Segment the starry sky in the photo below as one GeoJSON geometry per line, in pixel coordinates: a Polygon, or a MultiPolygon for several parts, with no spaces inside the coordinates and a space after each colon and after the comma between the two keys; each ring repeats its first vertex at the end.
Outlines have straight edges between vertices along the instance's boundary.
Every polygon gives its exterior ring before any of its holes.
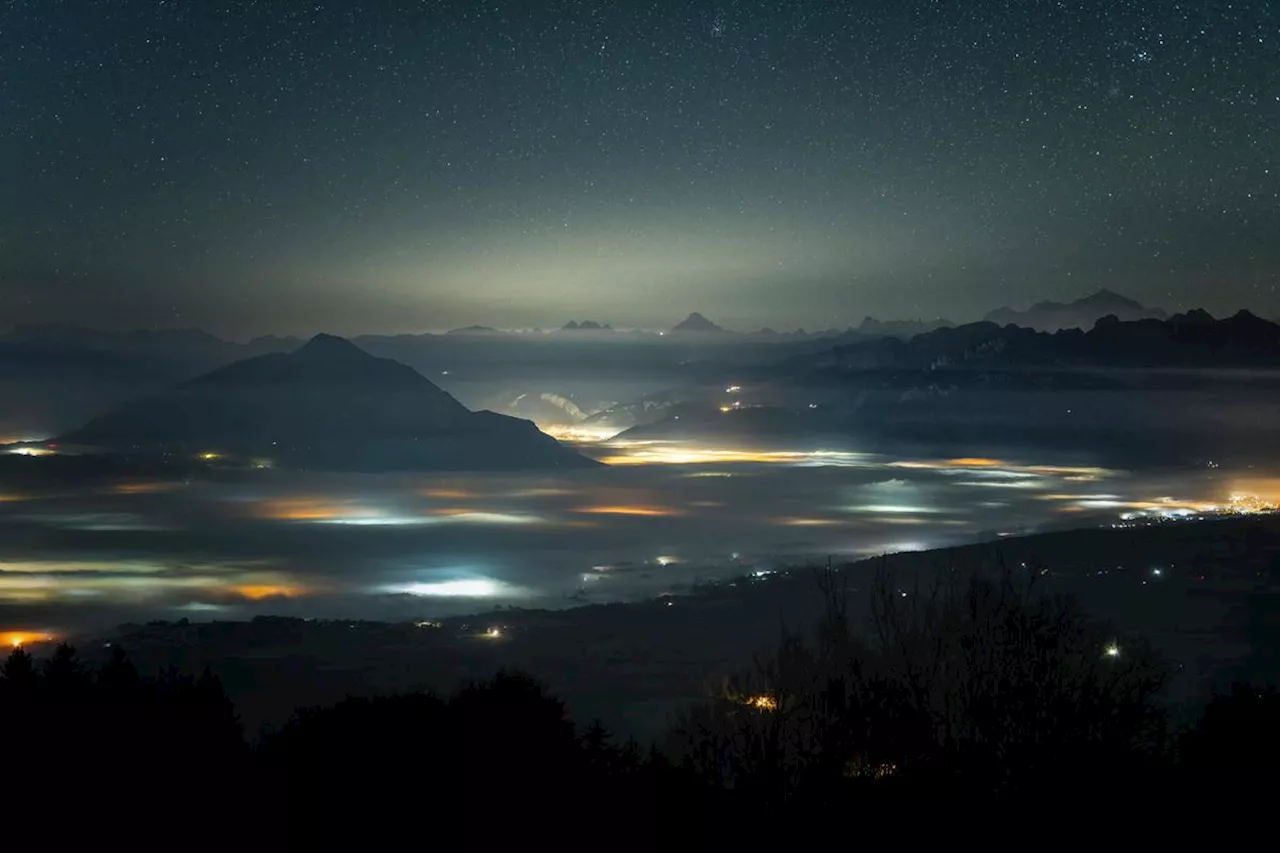
{"type": "Polygon", "coordinates": [[[1162,307],[1280,314],[1280,4],[1272,0],[868,0],[856,2],[598,2],[203,0],[0,0],[0,323],[63,321],[109,328],[196,326],[236,338],[265,333],[421,331],[478,323],[508,327],[556,327],[570,318],[664,328],[694,309],[736,328],[849,325],[865,316],[974,319],[997,305],[1075,298],[1103,286],[1162,307]]]}

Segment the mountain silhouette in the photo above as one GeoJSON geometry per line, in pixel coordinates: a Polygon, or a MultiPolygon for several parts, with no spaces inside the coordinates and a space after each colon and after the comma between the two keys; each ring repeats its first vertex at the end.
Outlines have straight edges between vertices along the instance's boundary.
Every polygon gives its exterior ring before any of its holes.
{"type": "Polygon", "coordinates": [[[612,331],[610,324],[602,324],[596,321],[590,320],[585,320],[580,323],[571,319],[568,323],[561,327],[561,331],[612,331]]]}
{"type": "Polygon", "coordinates": [[[672,332],[678,333],[685,332],[718,333],[725,330],[709,320],[704,316],[697,312],[693,312],[684,320],[672,328],[672,332]]]}
{"type": "Polygon", "coordinates": [[[269,458],[276,466],[336,470],[380,470],[413,469],[492,470],[590,467],[597,464],[565,448],[527,421],[483,411],[473,412],[410,367],[393,360],[374,357],[343,338],[321,334],[290,353],[273,353],[238,361],[154,395],[133,400],[60,437],[59,441],[117,452],[181,455],[216,453],[231,458],[269,458]]]}
{"type": "Polygon", "coordinates": [[[855,331],[861,335],[880,337],[908,338],[933,331],[940,328],[949,328],[955,326],[951,321],[941,318],[934,320],[898,320],[882,321],[867,315],[855,331]]]}
{"type": "Polygon", "coordinates": [[[810,369],[869,370],[890,369],[925,370],[935,377],[955,369],[1026,369],[1034,367],[1178,367],[1200,369],[1231,367],[1280,367],[1280,326],[1244,310],[1219,321],[1200,309],[1162,319],[1123,320],[1113,315],[1103,316],[1086,333],[1074,328],[1048,332],[1011,324],[1003,326],[987,321],[940,329],[905,340],[886,338],[865,341],[790,360],[779,367],[781,375],[810,369]]]}
{"type": "Polygon", "coordinates": [[[1024,312],[1005,307],[989,312],[984,319],[1002,326],[1015,325],[1045,331],[1054,331],[1073,328],[1088,330],[1100,319],[1107,316],[1113,316],[1122,321],[1131,321],[1147,319],[1165,319],[1166,315],[1162,309],[1147,307],[1136,301],[1106,289],[1102,289],[1090,295],[1069,303],[1046,301],[1038,303],[1024,312]]]}

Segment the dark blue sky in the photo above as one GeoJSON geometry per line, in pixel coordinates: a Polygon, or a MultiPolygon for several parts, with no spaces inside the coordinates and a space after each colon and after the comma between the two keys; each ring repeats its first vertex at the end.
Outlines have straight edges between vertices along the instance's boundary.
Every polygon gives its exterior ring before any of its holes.
{"type": "Polygon", "coordinates": [[[867,315],[973,317],[996,305],[1075,297],[1104,286],[1168,308],[1280,310],[1280,5],[1270,0],[895,0],[891,2],[292,2],[0,0],[0,322],[61,320],[101,326],[201,325],[221,333],[414,331],[463,325],[548,326],[586,317],[619,325],[665,326],[696,309],[731,327],[844,325],[867,315]]]}

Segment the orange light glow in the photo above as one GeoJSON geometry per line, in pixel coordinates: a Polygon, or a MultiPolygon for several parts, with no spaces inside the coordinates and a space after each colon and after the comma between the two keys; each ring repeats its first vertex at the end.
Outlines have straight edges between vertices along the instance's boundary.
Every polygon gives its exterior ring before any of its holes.
{"type": "Polygon", "coordinates": [[[560,496],[574,494],[573,490],[565,488],[555,487],[532,487],[534,488],[519,489],[506,494],[505,497],[518,498],[532,498],[560,496]]]}
{"type": "Polygon", "coordinates": [[[14,648],[35,644],[50,642],[56,639],[53,635],[41,632],[24,631],[0,632],[0,644],[14,648]]]}
{"type": "Polygon", "coordinates": [[[180,484],[169,482],[131,482],[117,484],[112,490],[115,494],[128,495],[138,495],[163,493],[176,490],[180,484]]]}
{"type": "Polygon", "coordinates": [[[669,442],[652,441],[618,442],[609,443],[609,448],[617,452],[598,460],[610,465],[711,464],[747,463],[801,466],[858,466],[866,464],[867,454],[843,451],[770,451],[742,449],[709,448],[669,442]]]}
{"type": "Polygon", "coordinates": [[[1025,465],[1007,461],[977,457],[942,460],[907,460],[888,463],[888,467],[894,468],[932,470],[998,469],[1007,476],[1059,476],[1070,482],[1092,482],[1113,474],[1108,469],[1095,467],[1080,467],[1045,465],[1025,465]]]}
{"type": "Polygon", "coordinates": [[[781,517],[773,519],[773,523],[784,526],[803,527],[835,526],[845,523],[838,520],[819,518],[791,517],[781,517]]]}
{"type": "Polygon", "coordinates": [[[744,704],[757,710],[768,711],[776,711],[778,708],[778,702],[776,698],[767,694],[762,694],[748,697],[744,704]]]}
{"type": "Polygon", "coordinates": [[[439,508],[430,510],[429,515],[447,517],[454,517],[470,515],[476,513],[477,510],[461,507],[448,507],[444,508],[439,508]]]}
{"type": "Polygon", "coordinates": [[[244,598],[256,601],[277,597],[290,598],[297,597],[305,594],[305,589],[295,586],[268,584],[247,584],[231,587],[231,591],[244,598]]]}
{"type": "Polygon", "coordinates": [[[358,517],[364,514],[350,506],[321,499],[291,499],[268,500],[259,504],[255,514],[262,518],[283,521],[322,521],[343,518],[358,517]]]}
{"type": "Polygon", "coordinates": [[[479,494],[475,492],[463,489],[443,488],[423,489],[420,494],[425,497],[440,499],[468,500],[478,498],[479,494]]]}
{"type": "Polygon", "coordinates": [[[675,510],[661,507],[642,506],[612,505],[610,506],[594,506],[578,508],[575,512],[590,514],[599,514],[654,517],[678,515],[675,510]]]}
{"type": "Polygon", "coordinates": [[[622,428],[610,426],[569,425],[560,425],[550,424],[539,427],[543,432],[560,441],[570,443],[591,443],[605,441],[622,431],[622,428]]]}

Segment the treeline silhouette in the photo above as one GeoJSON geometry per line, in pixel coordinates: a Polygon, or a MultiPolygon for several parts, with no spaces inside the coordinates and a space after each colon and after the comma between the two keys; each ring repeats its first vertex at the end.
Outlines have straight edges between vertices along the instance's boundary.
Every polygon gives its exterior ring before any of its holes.
{"type": "MultiPolygon", "coordinates": [[[[171,670],[143,678],[118,647],[101,667],[89,668],[64,644],[43,664],[16,648],[0,670],[0,719],[7,737],[0,764],[9,783],[10,816],[57,849],[79,836],[144,848],[332,849],[458,843],[478,844],[588,841],[620,848],[678,845],[697,838],[735,844],[804,839],[838,831],[842,822],[953,816],[973,821],[1008,821],[1012,816],[1151,821],[1143,802],[1203,815],[1265,802],[1280,752],[1280,693],[1244,684],[1212,701],[1195,727],[1173,731],[1157,703],[1167,668],[1134,637],[1121,641],[1084,617],[1071,600],[1040,594],[1028,577],[945,579],[926,588],[900,589],[886,573],[873,584],[870,635],[853,630],[843,576],[829,570],[820,576],[825,615],[807,636],[784,631],[777,650],[676,719],[661,744],[618,743],[598,722],[576,729],[563,704],[527,675],[504,671],[445,697],[423,694],[347,699],[330,707],[302,709],[283,727],[251,747],[215,674],[194,677],[171,670]]],[[[932,827],[917,820],[900,838],[918,838],[932,827]]]]}

